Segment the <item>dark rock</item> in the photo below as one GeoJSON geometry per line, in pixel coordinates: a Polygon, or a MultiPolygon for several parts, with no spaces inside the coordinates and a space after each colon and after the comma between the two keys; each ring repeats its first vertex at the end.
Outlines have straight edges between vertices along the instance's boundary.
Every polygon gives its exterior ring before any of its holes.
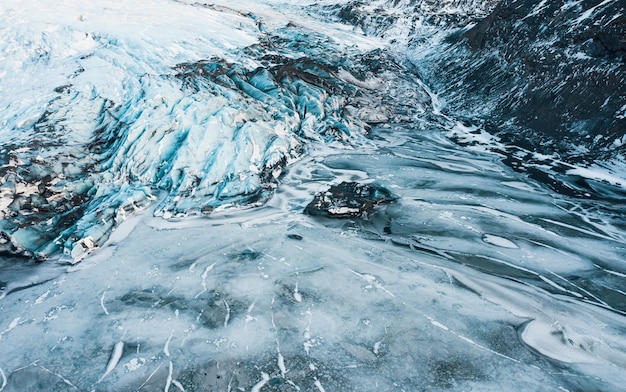
{"type": "Polygon", "coordinates": [[[156,287],[156,288],[132,291],[124,295],[119,300],[125,305],[146,308],[158,308],[167,307],[173,310],[186,310],[188,307],[186,300],[184,297],[169,295],[163,295],[160,293],[166,291],[161,287],[156,287]]]}
{"type": "Polygon", "coordinates": [[[471,117],[479,116],[491,125],[489,131],[500,136],[505,143],[545,154],[557,154],[564,160],[572,163],[589,162],[599,159],[607,159],[624,153],[625,147],[622,141],[626,124],[624,87],[626,82],[626,4],[622,1],[601,4],[601,0],[585,0],[576,4],[562,0],[541,3],[540,0],[502,0],[491,13],[466,32],[454,36],[452,45],[445,46],[431,56],[429,66],[434,70],[428,77],[453,109],[471,117]]]}
{"type": "Polygon", "coordinates": [[[245,249],[245,250],[239,253],[232,255],[233,260],[244,261],[250,261],[258,259],[262,254],[260,252],[250,249],[245,249]]]}
{"type": "Polygon", "coordinates": [[[361,184],[354,182],[343,182],[338,185],[333,185],[326,191],[317,194],[312,202],[307,205],[304,212],[310,215],[336,218],[369,217],[374,211],[375,206],[382,204],[387,204],[397,199],[391,192],[381,186],[361,184]]]}

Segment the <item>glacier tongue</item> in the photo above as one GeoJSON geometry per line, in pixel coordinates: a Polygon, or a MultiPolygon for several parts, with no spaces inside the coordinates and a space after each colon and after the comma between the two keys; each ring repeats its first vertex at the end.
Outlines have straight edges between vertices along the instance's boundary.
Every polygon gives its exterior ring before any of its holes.
{"type": "Polygon", "coordinates": [[[399,113],[396,122],[423,111],[427,96],[404,75],[405,69],[379,51],[366,51],[294,23],[276,24],[282,17],[274,14],[269,26],[255,13],[196,3],[166,3],[175,18],[173,26],[153,25],[160,14],[133,13],[135,6],[126,6],[129,20],[119,31],[111,30],[97,14],[82,15],[68,3],[64,12],[58,10],[48,24],[40,20],[41,15],[21,15],[29,24],[17,24],[9,15],[21,13],[14,9],[4,15],[8,39],[1,51],[12,58],[3,72],[23,75],[17,82],[2,85],[7,90],[1,122],[6,131],[1,134],[3,166],[0,170],[2,199],[0,227],[5,249],[44,259],[62,250],[74,263],[102,244],[126,216],[149,205],[163,190],[164,194],[155,213],[166,218],[213,211],[222,208],[252,206],[266,201],[275,187],[282,168],[317,143],[337,143],[346,147],[362,144],[369,124],[388,120],[392,112],[399,113]],[[178,18],[187,18],[197,32],[181,34],[178,18]],[[22,91],[28,77],[43,81],[35,91],[22,91]],[[381,66],[380,60],[396,66],[396,74],[381,66]],[[172,37],[161,40],[167,30],[172,37]],[[197,11],[203,18],[189,15],[197,11]],[[205,31],[206,22],[214,23],[205,31]]]}

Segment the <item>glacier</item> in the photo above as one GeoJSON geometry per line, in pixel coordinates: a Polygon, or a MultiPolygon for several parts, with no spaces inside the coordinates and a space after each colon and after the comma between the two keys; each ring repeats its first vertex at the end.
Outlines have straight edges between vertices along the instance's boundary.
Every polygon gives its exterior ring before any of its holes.
{"type": "MultiPolygon", "coordinates": [[[[5,35],[14,35],[2,52],[9,54],[20,49],[13,46],[27,45],[21,58],[6,73],[46,75],[38,105],[23,99],[21,105],[32,105],[27,111],[13,103],[14,96],[7,96],[2,123],[12,131],[4,134],[4,217],[20,212],[18,217],[1,221],[11,250],[44,259],[62,249],[74,261],[104,242],[110,231],[130,213],[149,204],[157,188],[168,193],[157,213],[166,217],[182,215],[235,205],[251,205],[266,199],[285,163],[297,158],[307,139],[329,142],[358,137],[367,125],[357,116],[341,115],[367,98],[366,93],[356,98],[357,88],[341,79],[342,57],[346,55],[331,46],[311,59],[298,55],[301,42],[316,39],[314,31],[289,27],[276,29],[271,41],[264,37],[258,16],[239,14],[235,10],[174,3],[187,12],[171,11],[182,19],[199,8],[215,20],[226,14],[226,28],[233,30],[221,39],[214,36],[220,25],[204,33],[207,40],[218,42],[193,58],[174,41],[169,58],[154,58],[159,49],[134,37],[132,29],[119,36],[109,31],[86,31],[66,25],[48,27],[46,32],[10,30],[5,35]],[[73,72],[61,81],[46,76],[57,71],[57,67],[73,72]],[[219,57],[223,51],[235,52],[234,59],[219,57]],[[246,59],[246,64],[235,63],[237,55],[246,59]],[[243,35],[236,45],[230,44],[237,35],[243,35]],[[248,31],[240,32],[238,26],[245,23],[248,31]]],[[[76,15],[78,24],[87,22],[87,17],[76,15]]],[[[185,45],[202,46],[190,38],[185,45]]]]}
{"type": "MultiPolygon", "coordinates": [[[[461,107],[451,96],[460,85],[436,90],[453,77],[436,67],[450,55],[450,37],[465,34],[496,10],[497,1],[275,1],[108,0],[91,5],[65,1],[34,0],[27,7],[17,0],[5,0],[0,7],[0,352],[0,391],[249,391],[579,390],[619,390],[626,380],[626,288],[626,220],[623,212],[626,174],[621,156],[585,164],[512,143],[488,128],[476,110],[461,107]]],[[[545,2],[534,1],[527,18],[545,13],[545,2]]],[[[601,5],[578,13],[591,16],[601,5]]]]}

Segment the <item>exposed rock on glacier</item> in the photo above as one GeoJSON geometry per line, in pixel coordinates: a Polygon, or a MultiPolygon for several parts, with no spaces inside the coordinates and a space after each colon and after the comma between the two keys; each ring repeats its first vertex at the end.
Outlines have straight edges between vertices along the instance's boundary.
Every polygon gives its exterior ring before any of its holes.
{"type": "Polygon", "coordinates": [[[363,217],[371,216],[376,206],[389,203],[398,198],[385,188],[375,185],[361,184],[353,182],[343,182],[337,185],[333,185],[327,190],[316,195],[313,201],[306,206],[305,212],[311,215],[338,218],[363,217]]]}

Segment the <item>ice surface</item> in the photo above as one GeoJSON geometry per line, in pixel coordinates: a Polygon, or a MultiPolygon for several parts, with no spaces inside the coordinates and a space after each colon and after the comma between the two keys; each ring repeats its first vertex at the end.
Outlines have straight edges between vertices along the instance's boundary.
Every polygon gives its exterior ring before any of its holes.
{"type": "MultiPolygon", "coordinates": [[[[623,185],[624,162],[584,169],[566,165],[554,158],[519,150],[518,160],[527,160],[528,172],[516,171],[504,162],[500,142],[466,119],[457,119],[380,38],[365,36],[329,17],[326,1],[309,7],[290,2],[106,1],[95,5],[37,0],[29,10],[16,1],[3,1],[0,81],[1,203],[4,252],[0,256],[0,391],[238,391],[313,391],[518,390],[618,390],[626,383],[625,292],[626,225],[618,187],[623,185]],[[341,184],[374,184],[392,192],[395,200],[361,216],[332,219],[302,213],[315,196],[341,184]],[[547,175],[581,178],[580,192],[557,192],[533,177],[533,168],[547,175]],[[587,183],[614,199],[589,199],[587,183]],[[41,263],[8,252],[53,258],[41,263]]],[[[443,10],[457,10],[460,2],[443,2],[443,10]]]]}
{"type": "MultiPolygon", "coordinates": [[[[516,173],[471,150],[461,151],[435,130],[415,135],[412,130],[375,128],[372,133],[383,139],[377,147],[345,154],[329,150],[293,164],[274,195],[264,207],[237,212],[224,212],[213,217],[164,221],[146,211],[128,219],[103,248],[52,281],[10,294],[2,302],[1,344],[6,353],[0,365],[7,376],[7,390],[49,387],[88,390],[176,390],[176,384],[187,390],[273,390],[392,390],[493,389],[524,383],[528,390],[610,388],[623,382],[624,353],[622,300],[611,302],[609,294],[587,280],[599,272],[597,261],[619,267],[619,239],[599,239],[582,233],[575,239],[569,232],[540,219],[571,220],[576,217],[553,202],[554,195],[531,182],[534,192],[497,184],[524,180],[516,173]],[[349,179],[384,183],[401,197],[366,221],[334,221],[302,215],[302,210],[320,188],[349,179]],[[463,162],[477,169],[472,175],[463,170],[462,182],[454,182],[460,172],[421,159],[437,157],[441,162],[463,162]],[[417,160],[406,156],[414,143],[423,146],[417,160]]],[[[624,278],[617,276],[604,286],[620,287],[624,278]]]]}

